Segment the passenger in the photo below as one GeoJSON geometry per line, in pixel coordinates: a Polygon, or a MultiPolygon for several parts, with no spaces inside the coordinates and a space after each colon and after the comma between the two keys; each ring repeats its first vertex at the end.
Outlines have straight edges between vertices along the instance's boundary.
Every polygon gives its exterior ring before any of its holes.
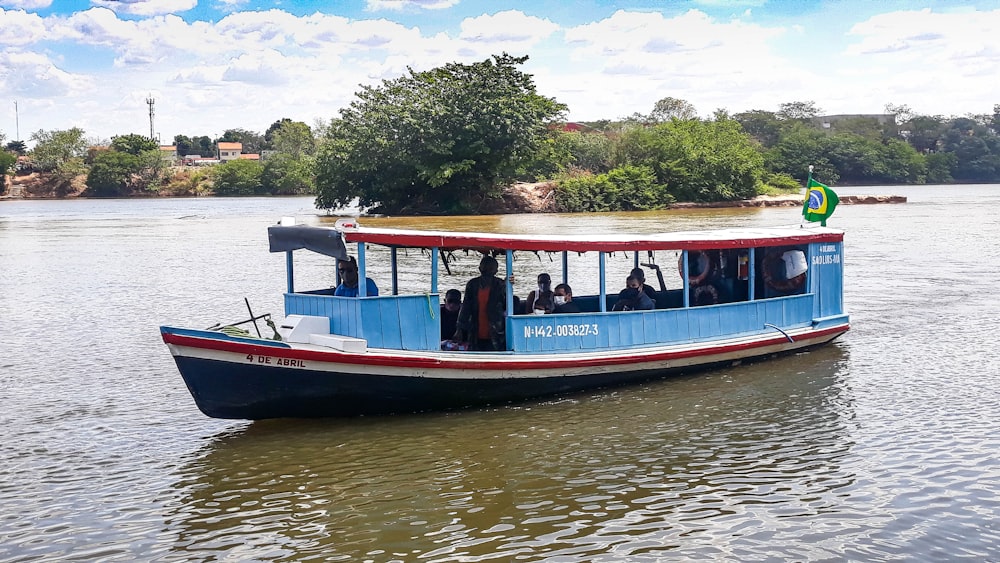
{"type": "Polygon", "coordinates": [[[579,313],[581,312],[578,306],[572,302],[572,290],[568,284],[563,283],[556,286],[553,292],[553,296],[554,308],[553,313],[559,314],[574,313],[579,313]]]}
{"type": "MultiPolygon", "coordinates": [[[[335,289],[334,296],[349,297],[355,297],[359,296],[359,275],[357,262],[354,257],[348,257],[347,259],[338,261],[337,269],[341,282],[335,289]]],[[[370,297],[378,295],[378,288],[374,281],[370,278],[366,276],[366,296],[370,297]]]]}
{"type": "Polygon", "coordinates": [[[538,287],[537,290],[533,290],[528,294],[525,313],[530,314],[543,314],[552,313],[554,308],[553,299],[553,292],[551,288],[551,280],[550,275],[546,273],[542,273],[537,276],[538,287]]]}
{"type": "Polygon", "coordinates": [[[462,304],[459,312],[455,334],[452,340],[456,342],[468,342],[470,350],[502,350],[506,349],[505,330],[506,284],[504,279],[496,277],[498,270],[498,263],[492,256],[484,255],[479,266],[480,276],[472,279],[467,283],[462,304]]]}
{"type": "Polygon", "coordinates": [[[627,277],[626,286],[619,295],[619,299],[612,308],[612,311],[652,310],[655,308],[655,304],[651,298],[645,294],[643,285],[639,279],[632,275],[627,277]]]}
{"type": "Polygon", "coordinates": [[[651,286],[645,283],[645,278],[644,269],[637,267],[630,270],[630,276],[633,276],[637,278],[642,286],[643,292],[651,299],[655,300],[656,290],[651,286]]]}
{"type": "Polygon", "coordinates": [[[449,289],[445,295],[445,300],[440,309],[440,316],[441,336],[444,340],[450,337],[455,333],[457,326],[457,321],[462,300],[460,291],[456,289],[449,289]]]}

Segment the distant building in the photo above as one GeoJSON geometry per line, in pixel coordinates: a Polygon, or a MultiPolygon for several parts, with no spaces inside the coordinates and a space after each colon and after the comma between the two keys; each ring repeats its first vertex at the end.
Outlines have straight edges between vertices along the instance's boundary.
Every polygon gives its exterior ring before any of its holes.
{"type": "Polygon", "coordinates": [[[248,153],[246,154],[240,154],[238,158],[240,159],[249,160],[259,161],[261,157],[259,154],[248,153]]]}
{"type": "Polygon", "coordinates": [[[217,143],[219,154],[219,160],[223,162],[239,159],[242,152],[242,143],[236,142],[219,142],[217,143]]]}

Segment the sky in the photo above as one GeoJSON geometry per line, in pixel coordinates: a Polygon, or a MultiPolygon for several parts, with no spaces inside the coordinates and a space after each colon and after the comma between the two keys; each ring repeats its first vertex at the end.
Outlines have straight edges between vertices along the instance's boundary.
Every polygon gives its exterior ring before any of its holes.
{"type": "Polygon", "coordinates": [[[783,102],[813,101],[823,114],[883,113],[887,104],[906,105],[917,114],[951,116],[992,113],[1000,97],[1000,0],[625,0],[527,1],[441,0],[0,0],[0,135],[28,142],[33,132],[80,128],[97,143],[115,135],[151,133],[148,99],[153,101],[152,133],[166,145],[177,135],[217,137],[235,127],[262,133],[275,121],[286,117],[309,124],[337,117],[362,87],[453,62],[472,63],[503,53],[530,57],[520,70],[532,75],[538,92],[568,106],[567,121],[614,120],[651,110],[665,96],[687,100],[705,118],[721,108],[733,113],[751,110],[776,111],[783,102]]]}

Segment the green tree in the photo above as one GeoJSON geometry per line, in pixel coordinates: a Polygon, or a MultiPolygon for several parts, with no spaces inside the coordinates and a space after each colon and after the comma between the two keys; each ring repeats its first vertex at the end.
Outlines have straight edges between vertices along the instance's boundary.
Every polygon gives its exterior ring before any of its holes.
{"type": "Polygon", "coordinates": [[[31,140],[35,141],[35,145],[31,153],[33,164],[38,170],[47,172],[56,170],[62,165],[75,158],[80,158],[84,156],[87,146],[83,130],[75,127],[67,130],[46,131],[40,130],[31,135],[31,140]]]}
{"type": "Polygon", "coordinates": [[[297,122],[286,119],[279,122],[280,123],[274,130],[269,129],[270,139],[270,149],[289,155],[296,158],[314,154],[316,149],[316,141],[309,126],[303,122],[297,122]]]}
{"type": "Polygon", "coordinates": [[[944,119],[939,116],[914,116],[906,123],[905,137],[909,143],[918,151],[924,153],[929,153],[939,151],[941,137],[946,127],[944,119]]]}
{"type": "Polygon", "coordinates": [[[557,144],[564,147],[569,156],[569,166],[576,169],[589,171],[595,173],[604,173],[609,171],[612,167],[614,144],[610,137],[602,133],[567,132],[559,134],[556,140],[557,144]]]}
{"type": "Polygon", "coordinates": [[[11,141],[6,144],[4,148],[8,151],[17,155],[24,155],[28,153],[26,144],[22,141],[16,140],[18,141],[11,141]]]}
{"type": "Polygon", "coordinates": [[[654,171],[657,183],[667,188],[672,196],[681,201],[721,201],[750,198],[760,193],[764,171],[763,158],[751,139],[735,120],[708,121],[694,120],[676,120],[653,127],[632,129],[623,135],[618,147],[617,163],[648,167],[654,171]]]}
{"type": "Polygon", "coordinates": [[[293,122],[291,118],[282,118],[272,123],[264,133],[264,149],[273,150],[273,138],[274,132],[284,124],[293,122]]]}
{"type": "Polygon", "coordinates": [[[797,101],[779,104],[779,109],[775,114],[779,119],[788,120],[807,120],[819,116],[823,111],[818,107],[814,101],[797,101]]]}
{"type": "Polygon", "coordinates": [[[189,136],[181,135],[177,135],[173,138],[173,142],[177,149],[178,156],[183,157],[195,151],[194,143],[189,136]]]}
{"type": "Polygon", "coordinates": [[[216,142],[238,142],[242,144],[242,152],[250,154],[259,154],[264,146],[264,137],[256,132],[238,128],[226,130],[216,142]]]}
{"type": "Polygon", "coordinates": [[[257,161],[242,159],[237,159],[215,166],[212,173],[215,194],[221,196],[242,196],[259,195],[263,193],[261,178],[264,167],[257,161]]]}
{"type": "Polygon", "coordinates": [[[423,73],[410,70],[407,76],[383,82],[380,87],[363,87],[349,107],[341,110],[341,119],[334,121],[317,158],[317,207],[325,208],[344,206],[358,197],[361,205],[385,212],[475,212],[484,202],[501,196],[502,190],[533,157],[549,134],[546,123],[560,117],[566,106],[537,94],[531,77],[516,68],[527,60],[505,54],[470,65],[452,63],[423,73]]]}
{"type": "Polygon", "coordinates": [[[209,136],[200,136],[192,139],[193,144],[194,142],[195,149],[201,157],[215,157],[217,154],[215,141],[214,143],[209,136]]]}
{"type": "Polygon", "coordinates": [[[652,111],[649,116],[650,120],[655,123],[660,123],[676,119],[684,120],[697,119],[697,111],[694,105],[685,100],[671,97],[665,97],[656,102],[652,111]]]}
{"type": "Polygon", "coordinates": [[[111,141],[111,149],[118,152],[139,156],[143,151],[159,150],[159,144],[151,138],[136,134],[128,134],[119,136],[112,136],[111,141]]]}
{"type": "Polygon", "coordinates": [[[0,151],[0,195],[5,193],[7,182],[6,175],[12,175],[17,161],[17,156],[7,151],[0,151]]]}
{"type": "Polygon", "coordinates": [[[814,166],[814,175],[819,181],[829,184],[836,183],[840,178],[836,166],[828,159],[828,143],[830,136],[824,132],[800,122],[794,122],[784,129],[777,143],[765,153],[765,167],[770,172],[776,173],[785,172],[804,184],[808,175],[808,166],[814,166]]]}
{"type": "Polygon", "coordinates": [[[305,155],[297,157],[291,154],[279,152],[266,160],[263,165],[260,181],[263,192],[275,195],[286,195],[311,194],[315,193],[315,158],[305,155]]]}
{"type": "Polygon", "coordinates": [[[93,162],[87,175],[86,183],[87,187],[86,195],[94,197],[119,197],[128,195],[132,193],[132,181],[134,173],[140,166],[140,156],[128,153],[112,150],[106,150],[95,154],[93,162]]]}
{"type": "Polygon", "coordinates": [[[763,110],[752,110],[746,112],[738,113],[733,116],[733,119],[740,123],[744,130],[762,145],[767,148],[773,147],[778,141],[781,135],[783,124],[778,118],[775,113],[763,110]]]}
{"type": "Polygon", "coordinates": [[[956,162],[950,173],[955,180],[961,182],[994,182],[1000,179],[1000,138],[986,126],[971,118],[954,118],[947,125],[941,136],[940,143],[941,150],[955,154],[956,162]]]}

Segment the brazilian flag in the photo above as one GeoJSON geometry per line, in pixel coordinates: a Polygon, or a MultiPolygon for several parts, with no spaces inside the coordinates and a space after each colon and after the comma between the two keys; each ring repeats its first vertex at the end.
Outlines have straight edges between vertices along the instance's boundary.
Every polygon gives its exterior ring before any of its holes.
{"type": "Polygon", "coordinates": [[[836,206],[839,202],[839,198],[835,192],[827,186],[814,180],[810,176],[807,186],[803,210],[803,215],[807,221],[820,221],[822,226],[826,226],[826,219],[832,215],[836,206]]]}

